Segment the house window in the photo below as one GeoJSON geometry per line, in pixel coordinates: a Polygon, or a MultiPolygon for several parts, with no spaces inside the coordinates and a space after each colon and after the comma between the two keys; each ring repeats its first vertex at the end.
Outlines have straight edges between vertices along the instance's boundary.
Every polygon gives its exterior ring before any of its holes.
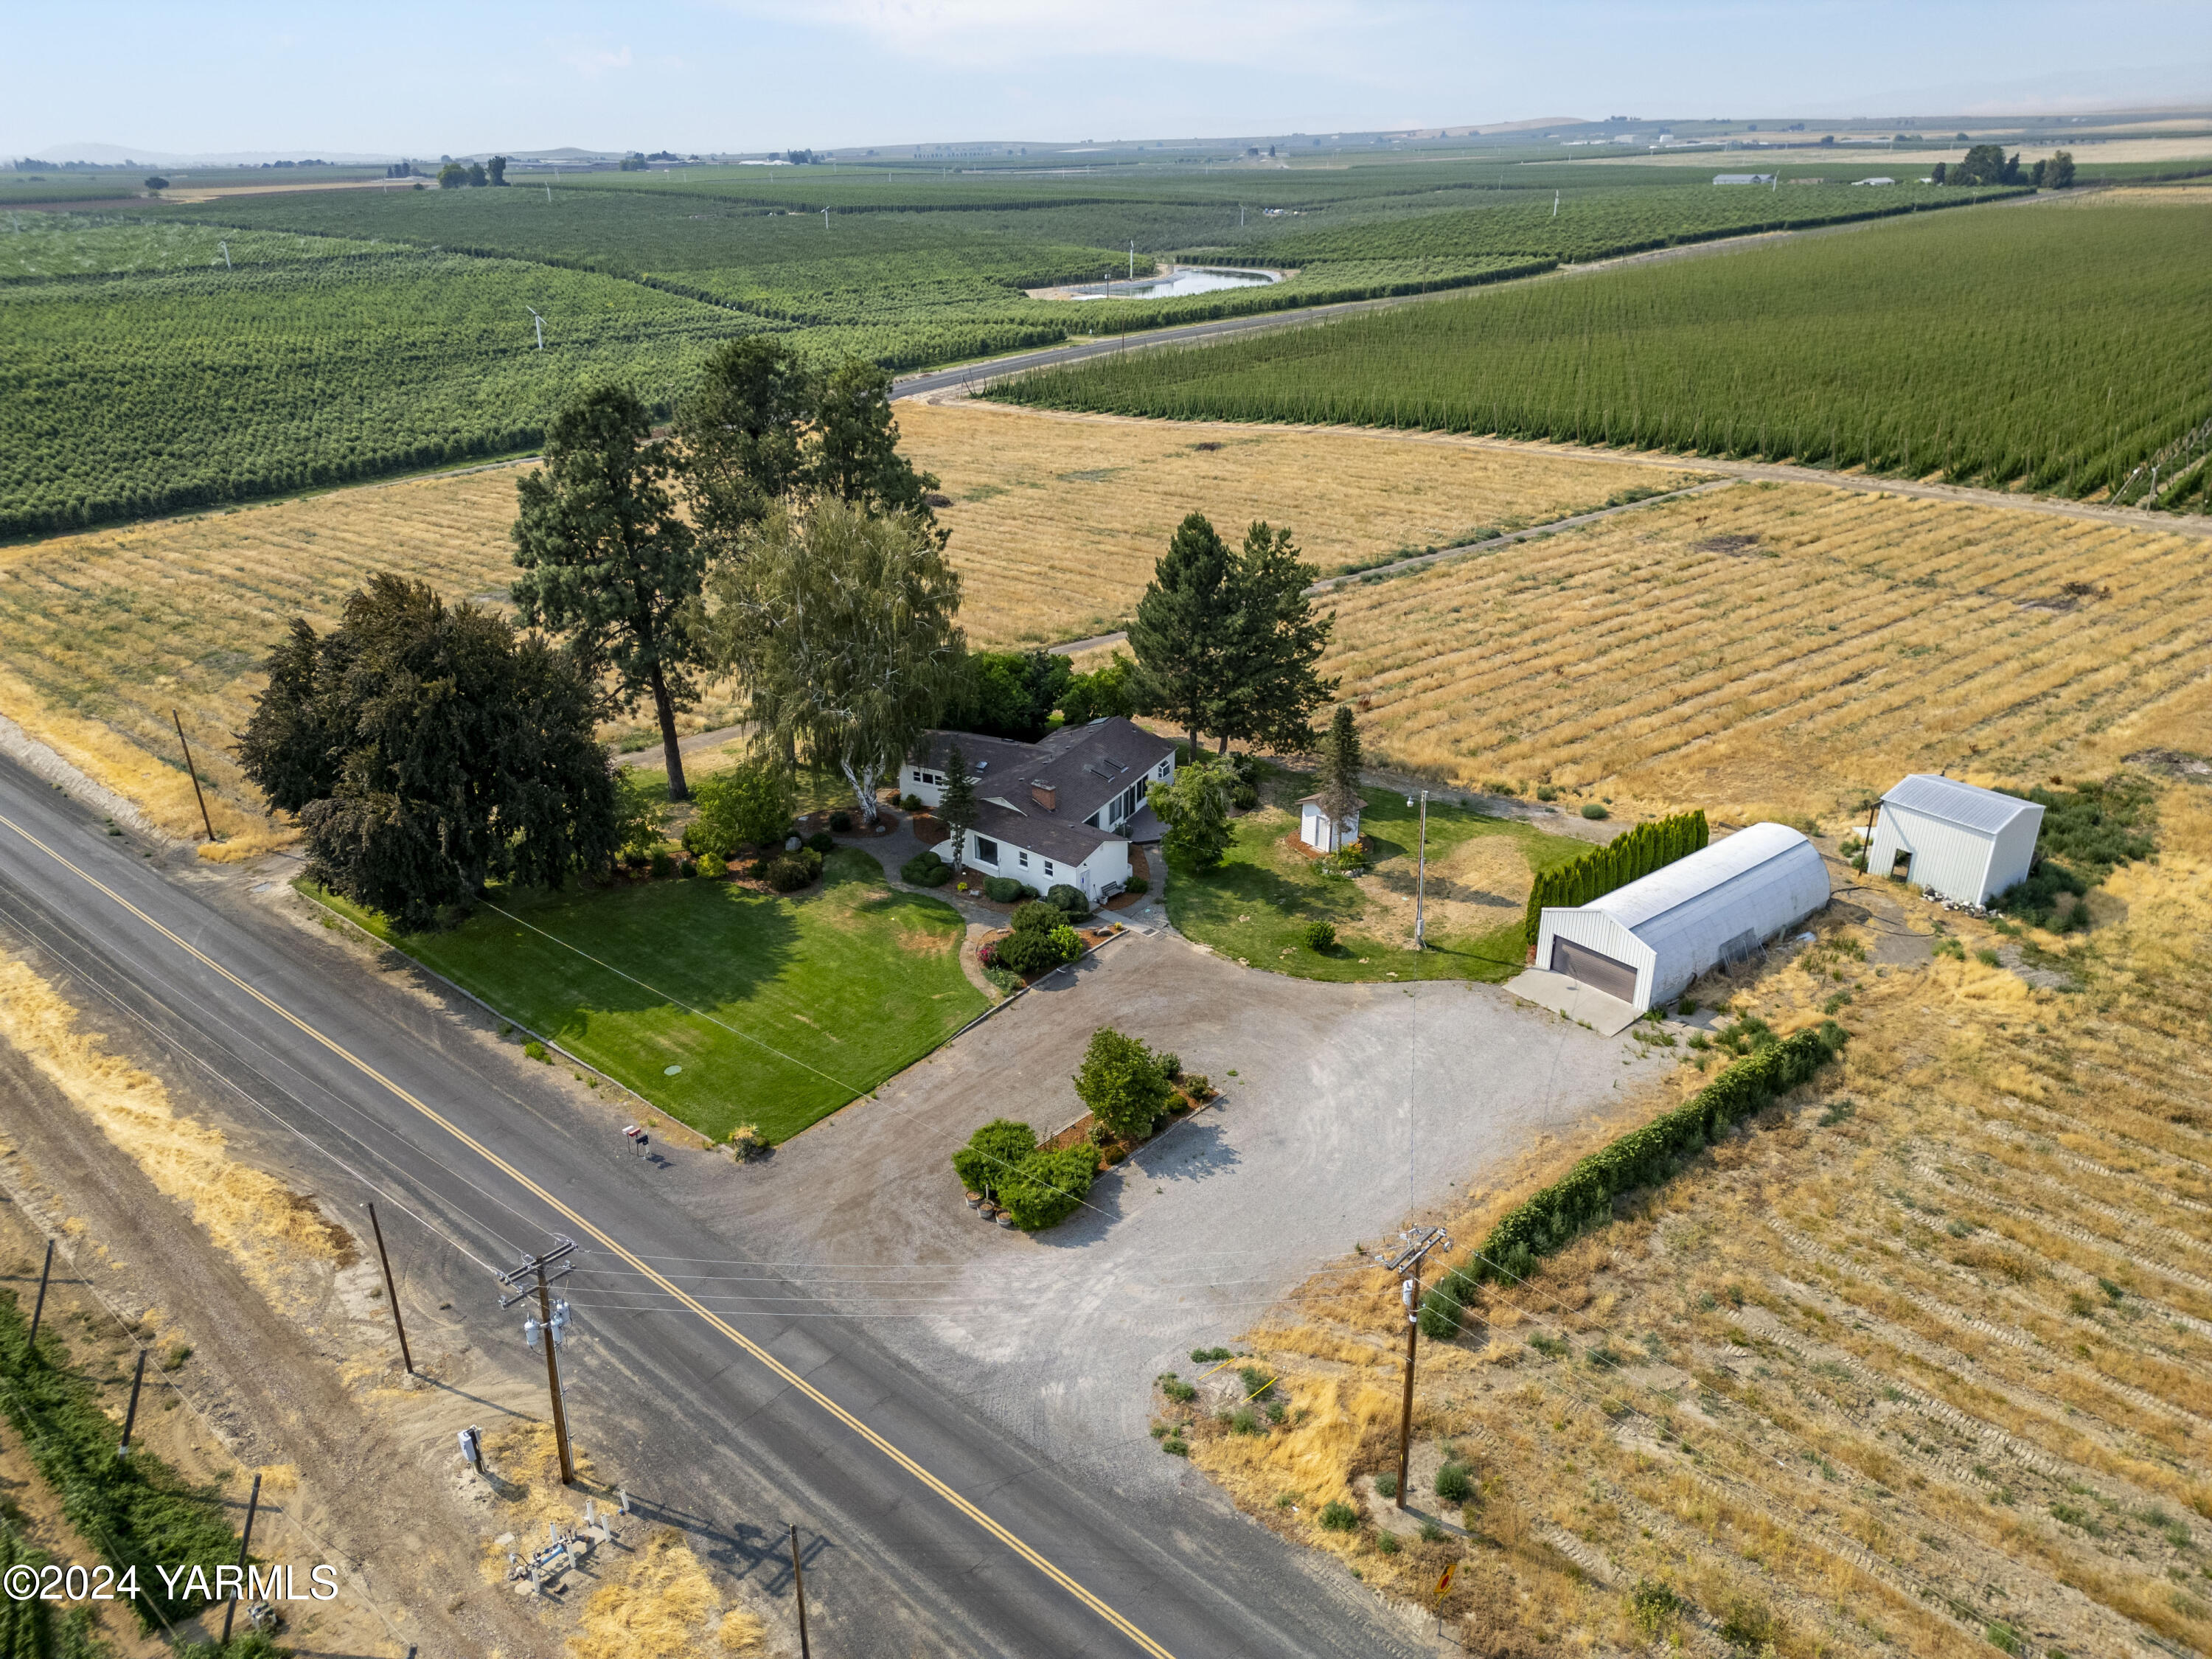
{"type": "Polygon", "coordinates": [[[1164,781],[1170,777],[1172,763],[1172,757],[1160,763],[1157,769],[1156,775],[1164,781]]]}
{"type": "Polygon", "coordinates": [[[1051,860],[1044,860],[1042,864],[1043,873],[1048,877],[1056,874],[1054,866],[1051,860]]]}
{"type": "Polygon", "coordinates": [[[994,840],[979,836],[975,837],[975,858],[978,862],[997,865],[1000,861],[1000,851],[998,844],[994,840]]]}
{"type": "Polygon", "coordinates": [[[1024,868],[1028,867],[1030,860],[1029,854],[1026,851],[1019,851],[1018,854],[1019,866],[1024,868]]]}

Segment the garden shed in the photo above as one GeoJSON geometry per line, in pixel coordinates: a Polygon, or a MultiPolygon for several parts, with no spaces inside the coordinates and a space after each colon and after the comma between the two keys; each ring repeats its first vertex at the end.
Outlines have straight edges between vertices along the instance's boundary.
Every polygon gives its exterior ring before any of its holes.
{"type": "Polygon", "coordinates": [[[1784,825],[1761,823],[1728,836],[1583,905],[1542,909],[1535,964],[1609,995],[1639,1012],[1677,998],[1698,975],[1723,963],[1735,963],[1828,904],[1831,890],[1825,862],[1805,836],[1784,825]]]}
{"type": "Polygon", "coordinates": [[[1360,836],[1360,809],[1357,806],[1348,814],[1333,823],[1321,795],[1317,794],[1299,800],[1300,838],[1307,847],[1325,854],[1333,854],[1358,842],[1360,836]]]}
{"type": "Polygon", "coordinates": [[[2032,866],[2044,808],[2031,801],[1939,775],[1910,775],[1883,795],[1866,864],[1869,875],[1898,877],[1960,903],[1980,905],[2027,878],[2032,866]]]}

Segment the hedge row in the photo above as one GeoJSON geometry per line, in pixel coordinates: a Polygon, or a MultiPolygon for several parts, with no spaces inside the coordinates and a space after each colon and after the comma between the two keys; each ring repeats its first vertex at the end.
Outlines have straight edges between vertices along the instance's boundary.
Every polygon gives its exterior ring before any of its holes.
{"type": "Polygon", "coordinates": [[[1707,846],[1710,834],[1704,811],[1700,809],[1639,824],[1615,837],[1612,842],[1537,875],[1527,905],[1526,937],[1531,945],[1537,942],[1542,908],[1581,906],[1707,846]]]}
{"type": "Polygon", "coordinates": [[[69,1522],[118,1571],[135,1566],[140,1591],[134,1605],[143,1625],[151,1630],[159,1620],[180,1621],[207,1604],[203,1597],[165,1595],[156,1565],[202,1565],[210,1583],[216,1566],[235,1564],[239,1546],[218,1493],[193,1489],[164,1461],[137,1447],[127,1459],[116,1455],[121,1427],[102,1407],[100,1388],[74,1364],[65,1344],[49,1329],[41,1333],[38,1353],[30,1352],[27,1321],[12,1291],[0,1292],[0,1406],[40,1474],[57,1492],[69,1522]]]}
{"type": "Polygon", "coordinates": [[[1540,1257],[1556,1252],[1585,1231],[1612,1220],[1612,1201],[1622,1193],[1656,1184],[1675,1173],[1682,1161],[1716,1140],[1733,1125],[1815,1074],[1844,1046],[1847,1034],[1830,1019],[1732,1063],[1712,1081],[1680,1106],[1579,1161],[1565,1177],[1532,1195],[1496,1223],[1480,1246],[1431,1290],[1422,1308],[1422,1328],[1431,1336],[1446,1337],[1457,1331],[1462,1308],[1482,1282],[1524,1279],[1540,1257]]]}

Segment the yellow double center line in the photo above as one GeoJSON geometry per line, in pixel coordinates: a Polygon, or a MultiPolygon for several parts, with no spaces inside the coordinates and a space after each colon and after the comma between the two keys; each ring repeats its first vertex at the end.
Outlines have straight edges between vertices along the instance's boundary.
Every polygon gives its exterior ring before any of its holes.
{"type": "Polygon", "coordinates": [[[1083,1585],[880,1434],[718,1316],[605,1231],[556,1197],[426,1103],[359,1056],[234,973],[5,815],[0,815],[0,823],[198,962],[400,1099],[666,1292],[711,1327],[1049,1579],[1154,1659],[1175,1659],[1171,1653],[1083,1585]]]}

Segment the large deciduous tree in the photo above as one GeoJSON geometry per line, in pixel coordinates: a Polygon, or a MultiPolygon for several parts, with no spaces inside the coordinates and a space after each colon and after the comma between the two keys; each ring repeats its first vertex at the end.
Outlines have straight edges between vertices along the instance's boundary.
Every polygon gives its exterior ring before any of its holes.
{"type": "Polygon", "coordinates": [[[1305,590],[1319,573],[1300,561],[1289,531],[1256,521],[1250,526],[1231,578],[1235,606],[1229,625],[1212,723],[1224,751],[1231,741],[1259,744],[1278,751],[1304,750],[1314,741],[1310,716],[1330,696],[1337,682],[1322,680],[1314,669],[1333,630],[1334,617],[1316,617],[1305,590]]]}
{"type": "Polygon", "coordinates": [[[607,750],[592,739],[596,696],[576,661],[538,635],[518,635],[504,620],[469,605],[448,608],[428,586],[382,574],[348,600],[339,628],[324,636],[300,620],[268,659],[270,683],[239,742],[242,767],[276,807],[295,813],[305,829],[309,875],[337,892],[418,930],[453,908],[464,908],[494,879],[557,887],[573,871],[606,868],[617,839],[614,784],[607,750]]]}
{"type": "Polygon", "coordinates": [[[684,459],[684,491],[690,520],[711,558],[735,556],[743,538],[760,524],[772,508],[804,483],[809,465],[805,440],[817,397],[817,382],[799,355],[776,338],[756,335],[726,342],[710,354],[702,381],[678,410],[674,432],[684,459]]]}
{"type": "Polygon", "coordinates": [[[1148,792],[1149,803],[1166,827],[1161,848],[1170,861],[1202,872],[1221,863],[1232,838],[1229,823],[1229,780],[1224,775],[1227,768],[1209,763],[1182,767],[1171,783],[1151,782],[1148,792]]]}
{"type": "Polygon", "coordinates": [[[933,475],[917,471],[896,449],[898,432],[890,408],[892,380],[890,372],[865,359],[851,356],[827,374],[814,397],[815,432],[807,482],[814,491],[879,512],[911,514],[942,546],[947,534],[938,528],[928,499],[939,481],[933,475]]]}
{"type": "Polygon", "coordinates": [[[947,726],[1029,743],[1039,741],[1049,728],[1050,717],[1075,676],[1064,654],[1036,648],[1025,652],[970,653],[941,719],[947,726]]]}
{"type": "Polygon", "coordinates": [[[693,613],[701,592],[706,560],[695,536],[677,514],[667,483],[678,464],[670,445],[653,436],[649,412],[633,393],[619,387],[589,392],[556,416],[544,447],[544,464],[518,481],[520,513],[512,529],[522,574],[510,594],[523,622],[566,636],[581,663],[612,669],[618,705],[630,709],[649,696],[663,740],[670,799],[682,800],[687,793],[674,718],[696,696],[695,669],[704,660],[693,613]]]}
{"type": "Polygon", "coordinates": [[[1194,754],[1202,731],[1210,730],[1236,608],[1233,555],[1204,515],[1193,512],[1177,528],[1139,602],[1128,634],[1136,657],[1138,689],[1144,708],[1172,719],[1188,732],[1194,754]]]}
{"type": "Polygon", "coordinates": [[[712,586],[717,663],[741,680],[763,741],[839,769],[851,787],[865,822],[878,821],[878,785],[933,722],[950,690],[965,646],[955,621],[960,584],[935,537],[912,514],[875,513],[836,499],[824,499],[803,510],[777,507],[750,540],[743,557],[717,570],[712,586]]]}

